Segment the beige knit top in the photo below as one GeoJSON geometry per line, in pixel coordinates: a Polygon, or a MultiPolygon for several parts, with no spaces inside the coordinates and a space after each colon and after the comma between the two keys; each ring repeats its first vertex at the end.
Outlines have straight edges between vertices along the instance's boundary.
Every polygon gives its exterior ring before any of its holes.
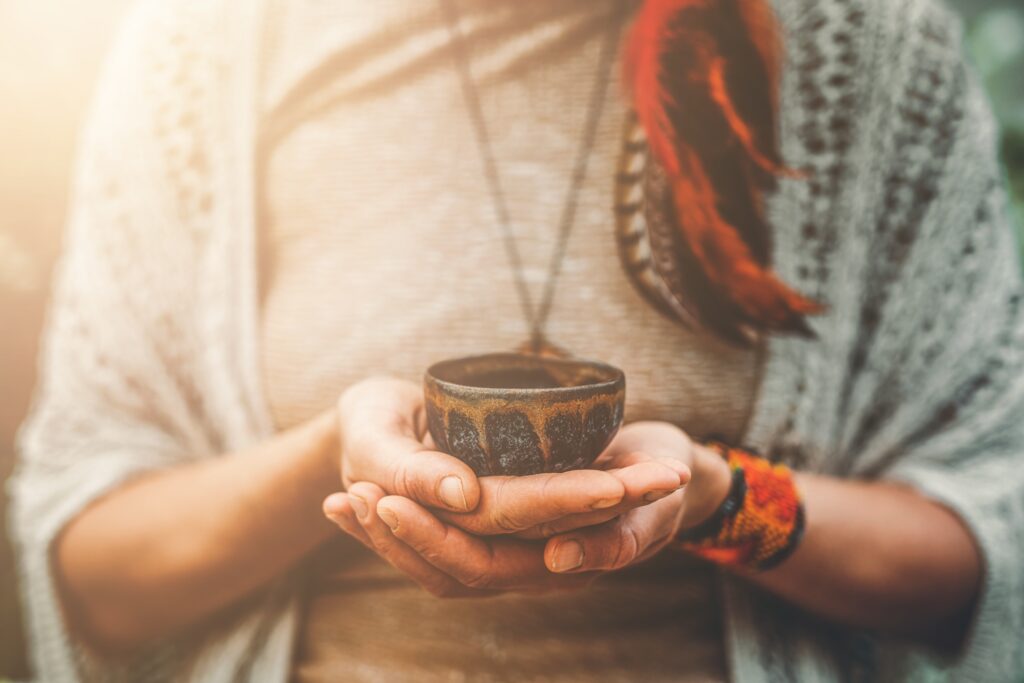
{"type": "MultiPolygon", "coordinates": [[[[513,349],[528,336],[448,46],[448,37],[436,3],[414,0],[326,2],[290,2],[274,35],[266,92],[271,102],[330,53],[351,49],[351,65],[326,86],[332,101],[272,149],[267,170],[267,237],[272,273],[263,308],[262,363],[270,406],[278,427],[292,426],[330,405],[345,387],[371,374],[387,373],[418,381],[429,363],[457,355],[513,349]]],[[[724,675],[719,618],[710,573],[682,557],[669,557],[609,579],[582,593],[544,598],[512,596],[484,602],[438,602],[363,549],[343,543],[319,563],[325,568],[312,588],[295,671],[299,680],[721,680],[724,675]]],[[[643,303],[621,270],[613,236],[612,189],[625,112],[620,84],[614,76],[549,321],[549,338],[580,356],[601,359],[623,368],[628,378],[626,420],[654,419],[674,422],[694,435],[739,435],[749,412],[757,367],[756,356],[682,329],[643,303]]],[[[526,275],[535,299],[540,294],[608,18],[608,2],[562,0],[528,3],[507,0],[461,0],[460,8],[526,275]]]]}
{"type": "MultiPolygon", "coordinates": [[[[64,620],[51,553],[56,538],[85,507],[129,478],[247,450],[274,429],[263,386],[268,383],[279,422],[292,396],[313,396],[325,406],[346,383],[369,371],[417,372],[388,363],[409,347],[444,356],[454,347],[497,344],[498,322],[472,342],[410,307],[400,310],[411,337],[372,336],[349,324],[373,268],[343,246],[324,256],[329,235],[344,232],[354,246],[375,230],[394,235],[385,254],[401,257],[406,240],[444,251],[446,266],[465,262],[467,235],[483,240],[491,223],[470,224],[484,195],[455,130],[457,112],[446,60],[380,60],[382,47],[414,46],[402,36],[438,24],[428,2],[330,0],[334,15],[310,4],[305,25],[251,0],[141,0],[118,36],[86,126],[32,414],[21,432],[18,470],[10,482],[11,524],[35,674],[41,681],[155,681],[278,683],[295,671],[312,676],[316,662],[352,664],[333,680],[406,679],[452,653],[451,640],[513,677],[530,653],[548,667],[519,680],[593,676],[634,680],[682,679],[693,664],[678,659],[720,641],[708,617],[723,612],[731,681],[840,681],[851,673],[878,682],[1019,680],[1024,664],[1024,467],[1024,286],[996,153],[998,132],[974,71],[962,58],[959,25],[939,0],[772,0],[783,26],[787,55],[780,96],[780,138],[788,167],[808,170],[809,180],[783,180],[766,205],[773,231],[773,265],[781,277],[830,306],[811,322],[818,340],[771,336],[744,442],[795,468],[828,476],[897,480],[952,509],[973,532],[987,566],[970,637],[956,656],[938,655],[901,640],[822,623],[734,577],[723,576],[721,610],[707,600],[701,579],[651,565],[660,578],[625,572],[596,585],[618,601],[605,612],[589,593],[539,600],[452,603],[389,593],[400,582],[359,583],[352,567],[333,566],[352,590],[343,594],[324,581],[313,590],[298,668],[293,655],[299,616],[292,577],[210,623],[207,638],[170,639],[127,661],[82,664],[87,647],[64,620]],[[277,229],[301,234],[278,257],[278,292],[257,307],[253,207],[267,198],[254,185],[253,141],[257,132],[257,39],[268,25],[291,31],[290,48],[275,55],[297,66],[331,43],[367,46],[341,75],[384,76],[286,142],[271,169],[277,229]],[[370,205],[380,215],[391,202],[416,205],[387,225],[361,223],[370,205]],[[401,157],[404,184],[385,185],[381,157],[401,157]],[[328,258],[340,264],[303,288],[288,284],[328,258]],[[453,234],[439,218],[457,222],[460,245],[421,238],[421,230],[453,234]],[[416,174],[417,147],[431,144],[439,154],[416,174]],[[383,360],[367,368],[345,356],[358,348],[383,360]],[[306,339],[330,316],[338,320],[328,338],[306,339]],[[436,140],[409,136],[406,127],[440,133],[436,140]],[[600,666],[637,651],[626,667],[600,666]],[[286,350],[286,335],[311,349],[286,350]],[[392,20],[359,15],[396,10],[392,20]],[[552,606],[539,614],[514,607],[552,606]],[[284,315],[304,303],[306,314],[284,315]]],[[[600,278],[566,279],[558,297],[558,340],[585,353],[613,355],[632,374],[630,416],[665,413],[693,431],[744,399],[737,362],[653,319],[634,298],[609,261],[600,278]],[[593,287],[596,338],[579,321],[580,282],[593,287]],[[649,335],[659,335],[663,357],[646,346],[649,335]]],[[[573,75],[593,48],[558,44],[593,0],[486,0],[496,21],[514,11],[565,12],[564,29],[534,32],[534,45],[549,45],[541,68],[487,85],[488,115],[511,141],[501,152],[505,177],[524,184],[545,165],[514,172],[543,145],[557,150],[556,120],[578,120],[573,75]],[[550,83],[542,98],[503,96],[539,80],[550,83]]],[[[592,208],[570,246],[574,267],[597,271],[579,251],[607,235],[608,149],[587,187],[592,208]]],[[[443,291],[474,314],[483,295],[499,296],[500,259],[479,246],[468,282],[443,291]]],[[[421,288],[453,283],[420,255],[404,276],[421,288]]],[[[502,46],[527,45],[496,24],[487,41],[476,40],[477,63],[502,46]]],[[[450,680],[475,678],[465,658],[433,669],[450,680]]],[[[381,324],[393,323],[398,295],[374,295],[381,324]]],[[[514,207],[520,231],[534,206],[520,200],[514,207]]],[[[492,300],[492,321],[513,319],[492,300]]],[[[421,306],[433,291],[406,296],[421,306]]]]}

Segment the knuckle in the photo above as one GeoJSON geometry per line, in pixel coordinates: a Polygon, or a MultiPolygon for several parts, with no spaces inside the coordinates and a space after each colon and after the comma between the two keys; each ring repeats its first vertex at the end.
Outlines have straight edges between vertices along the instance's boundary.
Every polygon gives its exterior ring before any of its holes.
{"type": "Polygon", "coordinates": [[[412,489],[415,478],[410,470],[408,463],[404,459],[400,459],[393,465],[391,476],[391,489],[388,493],[409,496],[413,493],[412,489]]]}
{"type": "Polygon", "coordinates": [[[489,518],[492,525],[499,530],[506,533],[511,533],[522,530],[523,526],[519,521],[510,501],[512,497],[507,492],[508,480],[500,481],[494,490],[489,518]]]}
{"type": "Polygon", "coordinates": [[[444,559],[443,554],[438,548],[433,545],[424,543],[418,543],[412,546],[414,551],[420,555],[424,559],[433,564],[437,563],[444,559]]]}
{"type": "Polygon", "coordinates": [[[506,533],[512,533],[520,530],[521,527],[516,523],[515,519],[504,510],[497,510],[492,516],[492,524],[499,530],[506,533]]]}
{"type": "Polygon", "coordinates": [[[446,551],[449,539],[449,528],[445,525],[442,537],[430,540],[420,538],[410,539],[406,541],[414,551],[427,561],[433,564],[441,563],[448,559],[446,551]]]}
{"type": "Polygon", "coordinates": [[[460,573],[459,580],[461,584],[469,588],[487,590],[499,588],[498,581],[494,573],[495,563],[493,549],[489,549],[489,555],[466,563],[460,573]]]}
{"type": "Polygon", "coordinates": [[[492,587],[492,578],[485,572],[480,573],[474,573],[466,575],[462,578],[461,583],[466,587],[474,589],[488,589],[492,587]]]}
{"type": "Polygon", "coordinates": [[[552,490],[555,479],[554,476],[545,477],[540,483],[539,494],[539,500],[557,500],[558,498],[552,490]]]}
{"type": "Polygon", "coordinates": [[[559,488],[555,474],[542,479],[538,491],[537,500],[542,501],[543,509],[537,510],[545,516],[559,518],[579,511],[559,488]]]}
{"type": "Polygon", "coordinates": [[[378,534],[372,533],[368,533],[367,536],[374,550],[384,559],[388,559],[392,545],[378,534]]]}
{"type": "Polygon", "coordinates": [[[635,529],[630,525],[620,525],[618,534],[615,553],[612,562],[613,568],[622,568],[632,563],[638,555],[642,546],[638,535],[635,529]]]}

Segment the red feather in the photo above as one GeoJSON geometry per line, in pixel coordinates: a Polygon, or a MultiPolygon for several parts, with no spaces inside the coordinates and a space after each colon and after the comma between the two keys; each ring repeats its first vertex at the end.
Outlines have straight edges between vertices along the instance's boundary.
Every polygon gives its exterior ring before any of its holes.
{"type": "Polygon", "coordinates": [[[744,198],[760,211],[761,189],[754,180],[757,170],[774,176],[790,173],[782,166],[774,141],[760,138],[737,104],[735,85],[730,83],[728,59],[721,54],[713,27],[727,26],[729,31],[741,32],[768,79],[769,111],[776,111],[781,50],[773,15],[765,0],[645,0],[632,29],[626,49],[624,66],[638,120],[646,132],[653,157],[663,167],[670,181],[676,213],[684,241],[709,281],[733,308],[739,321],[769,330],[807,331],[804,315],[822,312],[823,306],[789,288],[764,264],[758,262],[741,233],[721,215],[722,197],[731,194],[713,184],[708,164],[720,158],[723,153],[737,155],[745,172],[734,179],[744,198]],[[714,113],[707,135],[726,137],[720,140],[698,140],[699,135],[680,135],[679,117],[686,117],[688,107],[714,113]],[[684,50],[686,69],[666,73],[665,62],[672,50],[684,50]]]}

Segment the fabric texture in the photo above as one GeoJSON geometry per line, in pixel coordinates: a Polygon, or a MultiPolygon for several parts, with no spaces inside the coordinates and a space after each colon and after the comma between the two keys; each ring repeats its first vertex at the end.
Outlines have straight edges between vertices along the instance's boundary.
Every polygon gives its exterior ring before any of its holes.
{"type": "MultiPolygon", "coordinates": [[[[418,0],[346,3],[279,2],[266,59],[266,108],[276,120],[287,112],[311,111],[266,151],[264,233],[269,275],[260,315],[260,357],[267,400],[277,428],[291,427],[331,407],[342,388],[381,370],[418,383],[426,366],[445,358],[515,348],[529,337],[487,187],[443,22],[437,21],[437,3],[418,0]],[[338,54],[349,62],[330,71],[304,99],[281,96],[338,54]]],[[[513,595],[487,601],[439,601],[354,542],[330,554],[308,581],[294,677],[298,681],[595,681],[725,680],[725,654],[713,566],[669,553],[641,569],[619,572],[584,590],[567,595],[513,595]]],[[[625,420],[671,420],[699,439],[715,432],[732,441],[742,434],[752,403],[760,355],[678,325],[642,300],[620,266],[609,197],[624,140],[628,99],[612,77],[553,303],[547,330],[552,341],[584,357],[597,358],[623,369],[627,377],[625,420]]],[[[536,301],[543,286],[603,43],[610,29],[623,36],[628,15],[606,0],[547,0],[537,3],[496,0],[460,0],[458,6],[516,237],[528,285],[536,301]]]]}
{"type": "Polygon", "coordinates": [[[685,683],[721,683],[727,679],[723,618],[712,569],[682,553],[666,551],[651,561],[602,578],[583,591],[534,596],[513,594],[482,600],[437,600],[367,549],[340,544],[318,558],[310,573],[318,576],[300,622],[292,683],[357,683],[385,681],[504,683],[539,680],[548,683],[631,683],[638,681],[685,683]]]}
{"type": "Polygon", "coordinates": [[[715,450],[728,462],[732,475],[732,484],[725,499],[711,516],[699,525],[681,533],[676,538],[677,547],[726,567],[765,570],[777,566],[794,551],[803,534],[805,515],[799,491],[788,466],[770,461],[744,449],[711,442],[710,447],[715,450]]]}
{"type": "MultiPolygon", "coordinates": [[[[308,119],[267,151],[264,234],[268,272],[261,311],[259,354],[265,392],[277,428],[293,427],[332,405],[341,388],[378,369],[418,383],[426,366],[446,358],[516,348],[530,337],[481,168],[481,162],[435,3],[416,0],[391,0],[373,5],[283,2],[267,59],[267,110],[276,111],[281,92],[330,54],[355,52],[366,42],[382,46],[352,62],[350,72],[372,72],[354,84],[343,69],[317,91],[331,93],[329,107],[318,100],[308,119]],[[414,70],[424,60],[434,68],[414,70]]],[[[677,325],[644,302],[620,267],[609,197],[623,141],[627,98],[616,81],[609,89],[546,329],[551,340],[582,357],[600,359],[623,369],[627,377],[626,420],[671,420],[699,439],[715,434],[738,439],[748,418],[758,366],[757,351],[741,349],[677,325]]],[[[490,129],[527,284],[536,305],[544,284],[600,49],[608,28],[607,1],[559,0],[532,6],[498,0],[460,2],[487,123],[490,129]]]]}
{"type": "MultiPolygon", "coordinates": [[[[986,576],[964,652],[945,658],[868,633],[824,623],[724,575],[731,675],[735,681],[1000,681],[1017,679],[1024,668],[1024,467],[1024,347],[1018,254],[995,152],[996,128],[973,72],[962,60],[959,23],[935,0],[774,0],[787,44],[781,98],[782,152],[787,164],[807,171],[807,180],[785,180],[768,200],[775,268],[781,277],[829,306],[827,315],[811,319],[817,341],[772,337],[746,443],[795,468],[838,476],[901,480],[950,506],[973,531],[984,558],[986,576]]],[[[22,433],[20,469],[11,482],[14,539],[18,544],[35,671],[45,681],[106,680],[285,681],[296,620],[294,592],[287,579],[188,638],[116,665],[86,658],[64,626],[48,557],[54,537],[88,502],[133,475],[252,444],[273,431],[259,374],[255,227],[258,56],[266,19],[257,4],[232,0],[168,3],[146,0],[137,6],[111,57],[84,140],[69,234],[45,344],[41,384],[32,417],[22,433]]]]}

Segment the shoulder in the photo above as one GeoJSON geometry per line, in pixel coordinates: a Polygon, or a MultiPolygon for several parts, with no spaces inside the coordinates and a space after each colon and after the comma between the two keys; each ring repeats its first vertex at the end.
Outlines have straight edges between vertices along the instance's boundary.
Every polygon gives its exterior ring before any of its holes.
{"type": "Polygon", "coordinates": [[[129,233],[154,235],[162,224],[168,233],[202,235],[211,231],[218,201],[247,151],[241,148],[250,138],[243,135],[251,125],[252,85],[261,16],[255,12],[262,2],[235,0],[142,0],[134,5],[121,25],[106,60],[80,139],[71,216],[73,225],[86,225],[93,241],[100,233],[116,240],[129,233]]]}
{"type": "Polygon", "coordinates": [[[849,50],[873,50],[888,56],[912,53],[923,41],[935,49],[943,49],[954,55],[960,55],[962,48],[962,22],[959,16],[941,0],[774,0],[775,9],[783,24],[787,42],[814,41],[828,52],[837,53],[849,50]]]}
{"type": "Polygon", "coordinates": [[[105,147],[110,153],[127,145],[135,146],[139,154],[154,155],[153,145],[174,140],[197,128],[197,117],[204,119],[203,126],[213,125],[212,117],[229,109],[231,94],[238,89],[233,86],[250,75],[255,68],[256,48],[260,35],[263,2],[235,0],[142,0],[134,4],[122,23],[107,55],[94,97],[83,140],[85,153],[103,155],[105,147]]]}
{"type": "Polygon", "coordinates": [[[141,0],[133,5],[125,20],[122,34],[128,41],[132,38],[144,40],[175,37],[179,39],[190,39],[195,42],[214,37],[225,32],[232,16],[246,11],[245,4],[237,0],[181,0],[171,3],[159,0],[141,0]]]}
{"type": "Polygon", "coordinates": [[[950,110],[964,106],[967,87],[968,66],[964,56],[961,20],[940,0],[774,0],[782,28],[786,51],[783,106],[796,124],[810,154],[854,144],[856,138],[868,143],[896,130],[898,120],[908,119],[919,129],[932,128],[950,119],[950,110]],[[869,130],[858,124],[869,118],[881,122],[883,129],[869,130]]]}
{"type": "Polygon", "coordinates": [[[170,92],[194,86],[196,80],[230,76],[232,68],[242,65],[249,56],[244,53],[259,37],[264,2],[235,0],[182,0],[174,2],[163,0],[142,0],[133,5],[119,29],[106,61],[101,88],[136,90],[136,94],[153,94],[160,89],[170,92]]]}

